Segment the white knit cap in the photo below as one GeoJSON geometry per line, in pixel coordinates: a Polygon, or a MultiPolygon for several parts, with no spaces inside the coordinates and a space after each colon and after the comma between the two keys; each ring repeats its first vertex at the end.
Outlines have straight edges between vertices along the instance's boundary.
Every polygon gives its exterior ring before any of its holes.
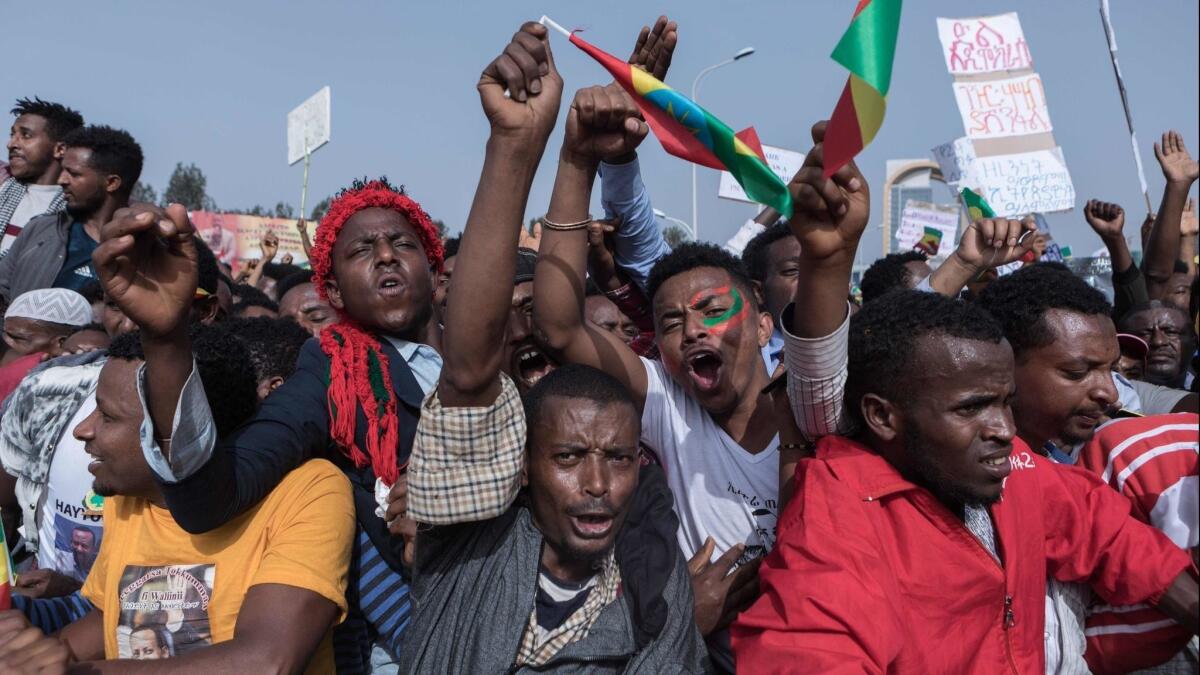
{"type": "Polygon", "coordinates": [[[88,326],[93,320],[92,308],[84,296],[72,290],[60,288],[48,288],[35,290],[24,293],[13,300],[5,314],[5,319],[22,318],[80,327],[88,326]]]}

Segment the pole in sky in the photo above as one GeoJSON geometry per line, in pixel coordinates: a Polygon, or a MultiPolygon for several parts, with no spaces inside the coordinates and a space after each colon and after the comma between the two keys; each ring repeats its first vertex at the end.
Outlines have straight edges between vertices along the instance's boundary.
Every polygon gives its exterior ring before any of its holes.
{"type": "Polygon", "coordinates": [[[308,218],[305,210],[311,154],[330,141],[330,112],[331,94],[329,86],[325,87],[287,114],[288,156],[288,164],[293,165],[302,160],[304,161],[299,217],[308,218]]]}
{"type": "Polygon", "coordinates": [[[1119,65],[1115,35],[1111,22],[1108,0],[1100,0],[1100,12],[1103,26],[1108,44],[1109,52],[1123,107],[1128,130],[1130,135],[1132,150],[1135,161],[1141,188],[1148,214],[1152,213],[1153,209],[1132,119],[1131,111],[1123,78],[1119,65]]]}

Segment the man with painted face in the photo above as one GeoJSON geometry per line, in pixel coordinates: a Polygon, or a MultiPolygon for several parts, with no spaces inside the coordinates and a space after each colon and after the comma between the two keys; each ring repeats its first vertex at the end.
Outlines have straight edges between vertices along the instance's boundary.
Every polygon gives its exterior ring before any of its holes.
{"type": "Polygon", "coordinates": [[[33,218],[26,226],[9,251],[0,262],[0,300],[6,302],[29,290],[56,287],[78,290],[96,277],[90,256],[98,244],[102,225],[112,219],[114,213],[128,205],[130,194],[142,170],[143,156],[141,148],[127,132],[105,126],[90,126],[74,130],[63,138],[62,170],[57,178],[67,206],[65,212],[33,218]]]}
{"type": "Polygon", "coordinates": [[[79,113],[61,104],[35,99],[19,99],[11,112],[15,117],[7,146],[9,162],[6,166],[0,163],[0,258],[5,256],[26,224],[34,217],[61,212],[65,206],[62,190],[58,183],[63,152],[62,139],[70,132],[83,126],[84,120],[79,113]]]}
{"type": "Polygon", "coordinates": [[[647,282],[662,361],[639,358],[622,339],[584,320],[584,282],[588,253],[588,206],[597,165],[604,159],[632,151],[649,131],[631,99],[617,85],[581,89],[571,106],[555,186],[545,221],[535,284],[534,321],[541,340],[560,360],[598,367],[620,379],[630,390],[642,413],[641,438],[662,460],[680,519],[678,542],[687,557],[694,557],[698,620],[702,633],[714,635],[714,656],[725,668],[732,668],[727,647],[721,647],[723,627],[754,597],[757,561],[774,544],[778,491],[778,433],[770,396],[759,393],[770,379],[760,351],[772,334],[770,314],[759,309],[753,288],[738,259],[716,246],[686,243],[657,262],[647,282]]]}
{"type": "Polygon", "coordinates": [[[846,410],[860,430],[854,437],[826,436],[817,443],[815,459],[800,462],[795,479],[795,496],[780,520],[780,539],[762,568],[763,598],[732,627],[738,666],[756,672],[786,662],[792,672],[1045,672],[1044,627],[1047,578],[1088,584],[1112,604],[1151,603],[1195,633],[1199,628],[1200,595],[1189,556],[1159,532],[1132,518],[1128,501],[1090,473],[1044,460],[1022,441],[1010,407],[1016,390],[1013,353],[999,324],[977,306],[919,291],[900,291],[868,304],[850,320],[846,410]]]}

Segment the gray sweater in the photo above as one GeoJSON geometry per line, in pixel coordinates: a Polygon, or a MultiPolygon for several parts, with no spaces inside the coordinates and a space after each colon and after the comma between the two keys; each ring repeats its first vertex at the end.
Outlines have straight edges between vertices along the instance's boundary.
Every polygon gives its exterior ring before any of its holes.
{"type": "Polygon", "coordinates": [[[14,242],[7,255],[0,259],[0,302],[5,305],[25,292],[51,287],[62,266],[66,255],[68,230],[73,218],[64,211],[59,213],[35,217],[28,222],[14,242]]]}
{"type": "Polygon", "coordinates": [[[417,545],[417,561],[412,590],[414,614],[401,651],[400,673],[464,673],[481,674],[514,672],[597,673],[701,673],[706,671],[706,650],[695,623],[690,579],[683,556],[678,554],[662,593],[669,612],[661,632],[641,650],[637,649],[630,598],[626,591],[602,610],[585,638],[569,644],[542,667],[513,669],[523,634],[534,607],[543,537],[532,522],[529,511],[519,500],[501,516],[487,521],[420,530],[417,545]]]}

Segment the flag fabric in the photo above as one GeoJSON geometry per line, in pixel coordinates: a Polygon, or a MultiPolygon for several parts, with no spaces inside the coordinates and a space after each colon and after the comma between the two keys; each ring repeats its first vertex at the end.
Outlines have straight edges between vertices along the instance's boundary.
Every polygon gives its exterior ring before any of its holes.
{"type": "Polygon", "coordinates": [[[13,568],[4,532],[4,528],[0,525],[0,610],[6,610],[11,608],[11,599],[12,589],[15,584],[15,580],[13,577],[13,568]]]}
{"type": "Polygon", "coordinates": [[[824,173],[827,178],[850,161],[872,141],[883,122],[893,67],[902,4],[902,0],[860,0],[850,25],[831,54],[833,59],[850,71],[850,76],[828,124],[824,142],[824,173]]]}
{"type": "Polygon", "coordinates": [[[1072,257],[1072,250],[1070,246],[1063,246],[1059,249],[1064,260],[1068,259],[1072,257]]]}
{"type": "Polygon", "coordinates": [[[942,231],[934,227],[925,226],[923,235],[919,241],[914,245],[914,249],[923,252],[932,257],[937,255],[943,235],[942,231]]]}
{"type": "Polygon", "coordinates": [[[974,221],[983,218],[993,218],[997,215],[983,197],[969,188],[963,188],[961,192],[963,201],[968,210],[969,220],[974,221]]]}
{"type": "Polygon", "coordinates": [[[751,128],[735,134],[731,128],[695,103],[648,73],[617,58],[583,40],[577,33],[571,33],[570,41],[601,64],[632,97],[663,147],[669,153],[685,160],[715,169],[729,171],[752,200],[775,209],[788,218],[792,213],[792,199],[787,186],[767,165],[756,135],[751,128]]]}

